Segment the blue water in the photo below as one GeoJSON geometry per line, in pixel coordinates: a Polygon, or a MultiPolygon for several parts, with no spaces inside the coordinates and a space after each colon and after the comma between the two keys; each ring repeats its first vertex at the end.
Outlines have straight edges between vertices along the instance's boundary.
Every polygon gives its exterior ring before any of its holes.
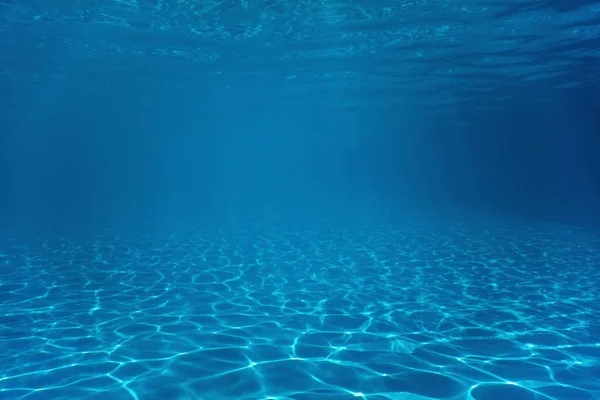
{"type": "Polygon", "coordinates": [[[340,229],[324,224],[310,228],[256,226],[248,229],[176,231],[120,237],[109,234],[77,238],[59,238],[26,244],[2,240],[0,255],[1,360],[0,391],[1,399],[354,399],[566,399],[600,399],[600,273],[600,238],[583,230],[519,220],[471,219],[457,217],[454,223],[424,218],[405,218],[382,224],[340,229]]]}
{"type": "Polygon", "coordinates": [[[385,400],[600,400],[600,0],[0,0],[0,400],[385,400]]]}

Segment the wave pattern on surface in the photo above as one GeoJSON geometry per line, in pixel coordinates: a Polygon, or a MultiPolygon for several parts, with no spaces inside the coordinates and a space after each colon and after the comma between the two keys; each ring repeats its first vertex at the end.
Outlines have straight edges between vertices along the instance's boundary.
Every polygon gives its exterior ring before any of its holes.
{"type": "Polygon", "coordinates": [[[488,109],[498,107],[509,98],[544,81],[549,92],[542,96],[547,102],[559,96],[556,91],[599,84],[600,78],[600,2],[587,0],[571,1],[532,0],[528,1],[422,0],[304,0],[300,1],[280,0],[198,1],[182,0],[26,1],[0,0],[0,49],[16,56],[3,64],[0,77],[32,83],[73,80],[81,82],[123,74],[125,66],[135,69],[141,80],[159,79],[156,71],[168,70],[172,87],[180,87],[192,100],[195,94],[208,90],[233,90],[251,87],[255,94],[279,92],[297,96],[325,92],[339,100],[331,105],[346,108],[366,106],[374,102],[367,94],[385,95],[385,106],[396,107],[417,102],[421,108],[441,113],[458,104],[468,102],[488,109]]]}
{"type": "Polygon", "coordinates": [[[50,240],[28,245],[5,239],[0,250],[0,398],[5,399],[316,399],[562,399],[600,399],[600,280],[597,269],[600,262],[600,241],[587,233],[558,227],[477,227],[461,224],[442,226],[416,223],[395,228],[383,227],[351,231],[326,228],[312,230],[288,229],[241,230],[236,232],[198,231],[193,234],[156,234],[125,238],[110,236],[50,240]]]}

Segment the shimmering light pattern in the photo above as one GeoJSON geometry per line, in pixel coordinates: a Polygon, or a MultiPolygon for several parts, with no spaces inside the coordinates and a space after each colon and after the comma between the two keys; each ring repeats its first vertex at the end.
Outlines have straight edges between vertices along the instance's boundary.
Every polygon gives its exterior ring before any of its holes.
{"type": "Polygon", "coordinates": [[[3,240],[0,246],[0,399],[354,399],[482,399],[600,399],[600,238],[589,233],[558,226],[493,223],[397,221],[393,224],[346,230],[324,225],[312,229],[263,227],[233,231],[198,229],[191,233],[65,238],[31,243],[3,240]]]}

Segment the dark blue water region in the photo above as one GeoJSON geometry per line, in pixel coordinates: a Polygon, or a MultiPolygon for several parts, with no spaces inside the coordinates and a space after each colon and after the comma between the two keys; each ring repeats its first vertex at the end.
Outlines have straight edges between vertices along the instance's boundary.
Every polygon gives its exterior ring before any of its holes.
{"type": "Polygon", "coordinates": [[[3,238],[0,249],[0,399],[107,399],[111,400],[174,399],[325,399],[414,400],[437,399],[497,400],[600,399],[600,237],[592,232],[556,225],[536,225],[530,221],[444,222],[414,220],[339,229],[324,224],[310,229],[294,227],[257,227],[234,230],[202,229],[121,236],[113,234],[22,242],[3,238]]]}

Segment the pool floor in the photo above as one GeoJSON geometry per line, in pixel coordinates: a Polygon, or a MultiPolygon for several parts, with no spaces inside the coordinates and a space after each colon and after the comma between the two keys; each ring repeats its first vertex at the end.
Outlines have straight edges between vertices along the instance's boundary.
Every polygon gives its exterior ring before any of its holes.
{"type": "Polygon", "coordinates": [[[534,225],[528,222],[476,224],[411,221],[351,229],[317,225],[311,229],[288,227],[257,227],[234,230],[192,228],[181,232],[142,233],[125,237],[112,234],[31,241],[0,240],[0,399],[107,399],[111,400],[156,399],[368,399],[375,400],[474,399],[479,400],[600,399],[600,237],[592,232],[555,225],[534,225]]]}

